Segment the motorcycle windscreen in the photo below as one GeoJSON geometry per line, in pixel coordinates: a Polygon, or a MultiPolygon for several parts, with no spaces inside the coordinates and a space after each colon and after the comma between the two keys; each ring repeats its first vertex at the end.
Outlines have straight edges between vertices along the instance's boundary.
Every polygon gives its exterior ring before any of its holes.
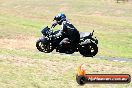
{"type": "Polygon", "coordinates": [[[44,30],[43,28],[41,32],[44,36],[48,35],[49,31],[48,25],[46,28],[45,26],[44,30]]]}

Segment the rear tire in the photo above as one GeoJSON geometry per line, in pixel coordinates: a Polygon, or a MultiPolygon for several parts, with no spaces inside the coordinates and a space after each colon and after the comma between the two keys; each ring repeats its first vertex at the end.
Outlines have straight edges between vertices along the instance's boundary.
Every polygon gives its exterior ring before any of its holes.
{"type": "Polygon", "coordinates": [[[98,52],[98,48],[96,44],[94,43],[90,43],[92,44],[87,44],[80,47],[79,50],[80,54],[86,57],[91,57],[95,56],[98,52]]]}

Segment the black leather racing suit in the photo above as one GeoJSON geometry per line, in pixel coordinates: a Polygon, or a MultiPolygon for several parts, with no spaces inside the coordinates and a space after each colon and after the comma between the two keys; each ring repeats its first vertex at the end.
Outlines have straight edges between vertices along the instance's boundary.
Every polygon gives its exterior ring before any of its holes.
{"type": "Polygon", "coordinates": [[[66,20],[62,22],[60,31],[58,31],[60,32],[55,35],[59,37],[60,36],[64,36],[65,37],[60,43],[60,45],[64,45],[62,44],[64,43],[68,40],[66,40],[66,38],[70,39],[68,41],[69,41],[71,45],[72,46],[70,47],[74,49],[79,42],[80,40],[80,34],[78,30],[67,20],[66,20]]]}

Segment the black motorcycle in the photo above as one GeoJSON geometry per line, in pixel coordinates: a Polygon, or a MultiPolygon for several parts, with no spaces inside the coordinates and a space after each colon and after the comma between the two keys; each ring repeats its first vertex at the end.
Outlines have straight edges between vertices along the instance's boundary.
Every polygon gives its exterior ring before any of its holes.
{"type": "Polygon", "coordinates": [[[94,38],[93,36],[94,30],[92,33],[86,32],[80,32],[80,41],[78,45],[76,45],[76,49],[72,49],[70,46],[70,43],[68,41],[64,44],[66,45],[60,48],[60,47],[59,43],[66,37],[62,36],[56,37],[54,35],[58,33],[60,30],[53,32],[53,30],[47,26],[48,27],[46,27],[40,32],[44,35],[38,40],[37,39],[36,45],[37,49],[42,52],[49,53],[53,51],[55,48],[57,53],[58,52],[62,53],[62,52],[67,54],[71,54],[75,52],[78,52],[79,51],[81,55],[85,56],[86,57],[91,57],[95,56],[98,52],[98,48],[97,43],[98,45],[98,41],[95,36],[94,38]]]}

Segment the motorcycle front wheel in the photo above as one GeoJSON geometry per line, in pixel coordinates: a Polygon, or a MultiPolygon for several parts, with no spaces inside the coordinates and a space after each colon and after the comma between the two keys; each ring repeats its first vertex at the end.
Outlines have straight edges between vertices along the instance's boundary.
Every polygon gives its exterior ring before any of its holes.
{"type": "Polygon", "coordinates": [[[36,45],[37,49],[42,52],[49,53],[53,51],[54,50],[51,43],[46,43],[42,42],[42,39],[38,39],[40,40],[37,40],[36,45]]]}

